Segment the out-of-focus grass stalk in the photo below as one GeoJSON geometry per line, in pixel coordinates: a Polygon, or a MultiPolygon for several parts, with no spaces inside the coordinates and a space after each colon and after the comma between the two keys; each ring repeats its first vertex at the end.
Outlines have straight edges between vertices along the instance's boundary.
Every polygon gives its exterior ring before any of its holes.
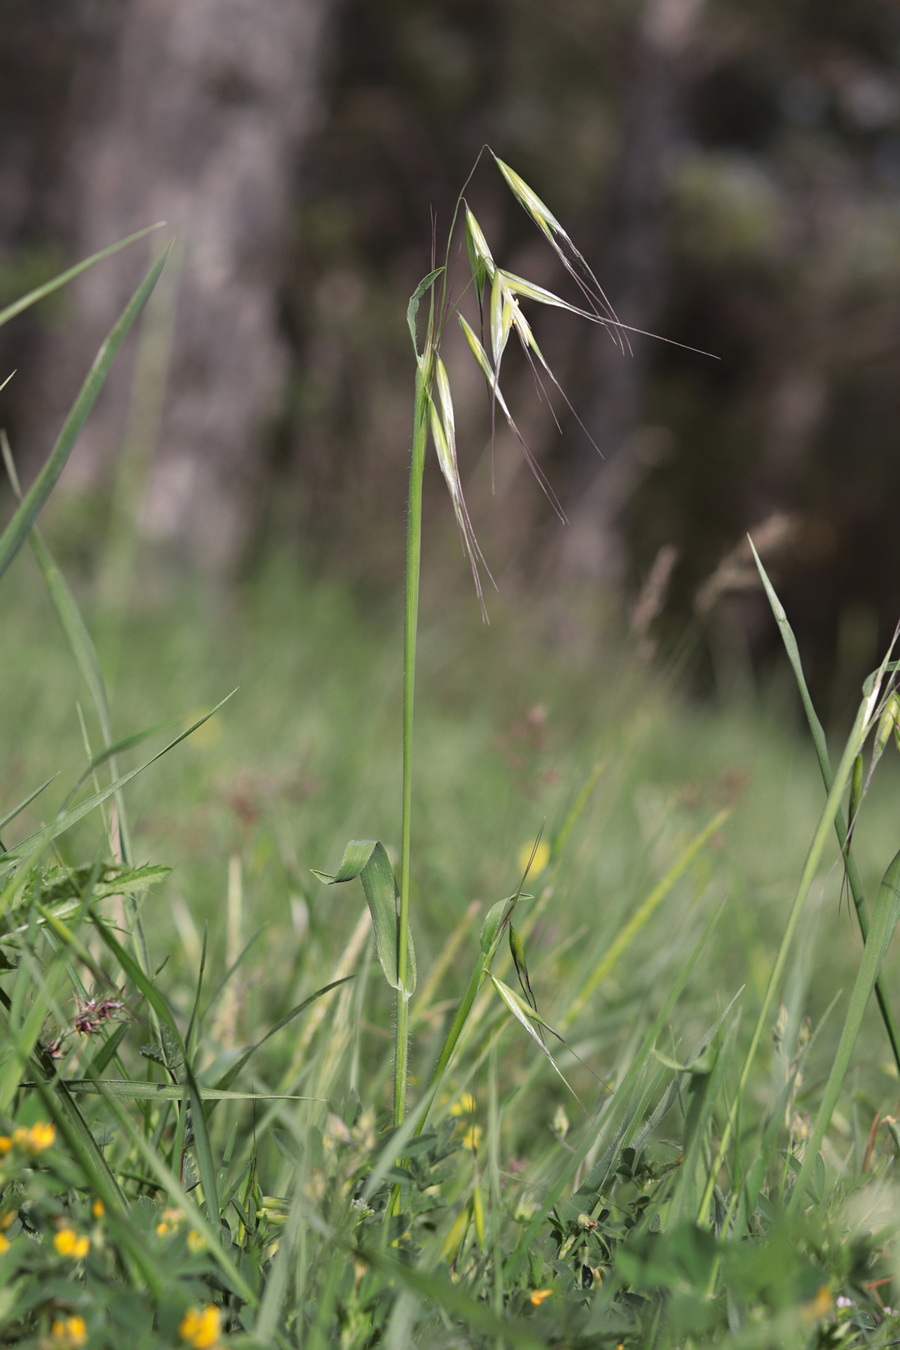
{"type": "Polygon", "coordinates": [[[408,504],[404,641],[401,854],[397,967],[394,1095],[393,1110],[394,1126],[398,1128],[404,1119],[408,1074],[409,1010],[408,952],[412,794],[412,750],[419,594],[421,566],[423,477],[428,434],[430,386],[433,368],[432,322],[425,349],[417,367],[408,504]]]}

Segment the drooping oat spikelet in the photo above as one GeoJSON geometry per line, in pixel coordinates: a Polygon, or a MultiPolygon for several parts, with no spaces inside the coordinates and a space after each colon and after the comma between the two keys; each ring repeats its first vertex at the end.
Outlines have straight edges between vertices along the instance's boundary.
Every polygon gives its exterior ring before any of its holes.
{"type": "Polygon", "coordinates": [[[450,385],[445,366],[440,356],[436,356],[434,378],[437,388],[439,408],[432,393],[428,395],[430,428],[440,468],[448,489],[465,550],[469,559],[480,604],[484,610],[483,591],[479,568],[479,562],[491,576],[475,536],[465,501],[458,466],[456,448],[455,418],[450,385]]]}
{"type": "Polygon", "coordinates": [[[615,312],[592,270],[554,214],[522,178],[500,158],[491,152],[501,173],[517,200],[544,235],[583,294],[596,320],[608,324],[613,338],[623,351],[628,347],[628,340],[615,312]]]}

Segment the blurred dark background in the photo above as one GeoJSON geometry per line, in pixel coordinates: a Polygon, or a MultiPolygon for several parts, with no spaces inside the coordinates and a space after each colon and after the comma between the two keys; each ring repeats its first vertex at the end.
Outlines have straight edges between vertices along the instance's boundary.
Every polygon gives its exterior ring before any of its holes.
{"type": "MultiPolygon", "coordinates": [[[[0,13],[0,285],[3,303],[77,259],[156,219],[166,219],[179,245],[141,330],[95,413],[64,480],[78,521],[113,573],[135,550],[223,578],[248,573],[274,540],[295,542],[311,567],[340,570],[371,595],[399,584],[413,367],[405,318],[407,296],[429,267],[433,229],[441,252],[456,198],[483,143],[511,163],[551,207],[588,258],[623,322],[671,340],[634,339],[632,355],[557,310],[536,317],[537,336],[578,417],[559,404],[557,429],[525,365],[509,360],[506,395],[570,522],[563,528],[505,435],[491,448],[489,403],[464,352],[448,348],[470,508],[491,568],[505,592],[594,596],[598,615],[618,614],[648,651],[672,649],[691,631],[699,673],[763,661],[777,641],[740,544],[748,529],[760,540],[811,665],[830,699],[876,662],[900,614],[900,8],[884,0],[399,0],[7,0],[0,13]]],[[[46,454],[95,350],[148,259],[140,244],[0,332],[3,371],[17,367],[0,414],[27,475],[46,454]]],[[[566,278],[486,160],[466,192],[496,256],[510,269],[568,295],[566,278]]],[[[435,550],[460,586],[468,584],[439,475],[431,474],[428,510],[435,550]]]]}

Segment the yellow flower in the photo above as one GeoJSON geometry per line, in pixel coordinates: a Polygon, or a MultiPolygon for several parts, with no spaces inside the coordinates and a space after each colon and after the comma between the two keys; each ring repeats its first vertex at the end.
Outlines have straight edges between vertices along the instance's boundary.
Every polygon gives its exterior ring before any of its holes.
{"type": "Polygon", "coordinates": [[[821,1286],[816,1292],[813,1298],[802,1306],[801,1311],[802,1320],[807,1323],[818,1321],[830,1312],[832,1305],[832,1295],[830,1289],[826,1286],[821,1286]]]}
{"type": "Polygon", "coordinates": [[[91,1209],[92,1216],[98,1220],[103,1217],[105,1210],[104,1203],[98,1198],[93,1203],[91,1209]]]}
{"type": "Polygon", "coordinates": [[[220,1310],[214,1305],[208,1305],[201,1311],[195,1308],[189,1308],[179,1327],[179,1335],[197,1350],[210,1350],[218,1344],[221,1330],[220,1310]]]}
{"type": "Polygon", "coordinates": [[[195,1229],[191,1229],[188,1233],[187,1238],[187,1244],[188,1248],[193,1254],[197,1254],[205,1249],[207,1244],[204,1236],[195,1229]]]}
{"type": "Polygon", "coordinates": [[[13,1140],[8,1136],[0,1136],[0,1156],[6,1156],[11,1150],[13,1146],[13,1140]]]}
{"type": "Polygon", "coordinates": [[[468,1127],[464,1132],[461,1139],[462,1145],[465,1149],[476,1152],[480,1144],[483,1131],[480,1126],[473,1124],[468,1127]]]}
{"type": "Polygon", "coordinates": [[[55,1319],[51,1328],[51,1336],[55,1344],[64,1346],[69,1350],[74,1350],[86,1344],[88,1338],[86,1324],[83,1318],[79,1316],[70,1316],[72,1317],[55,1319]]]}
{"type": "Polygon", "coordinates": [[[546,1288],[547,1289],[533,1290],[529,1297],[529,1301],[533,1306],[538,1307],[548,1298],[552,1295],[552,1289],[546,1288]]]}
{"type": "Polygon", "coordinates": [[[457,1117],[465,1115],[471,1115],[475,1112],[476,1104],[474,1096],[468,1092],[463,1092],[458,1100],[449,1109],[450,1114],[457,1117]]]}
{"type": "Polygon", "coordinates": [[[1,1255],[8,1251],[11,1244],[9,1240],[4,1235],[0,1234],[0,1255],[1,1255]]]}
{"type": "Polygon", "coordinates": [[[63,1228],[56,1233],[53,1240],[53,1244],[57,1252],[62,1256],[68,1257],[74,1260],[78,1260],[86,1256],[90,1248],[90,1239],[86,1236],[79,1236],[72,1228],[63,1228]]]}
{"type": "Polygon", "coordinates": [[[14,1131],[11,1142],[33,1156],[42,1152],[51,1146],[55,1140],[55,1126],[51,1123],[39,1122],[32,1127],[19,1127],[14,1131]]]}

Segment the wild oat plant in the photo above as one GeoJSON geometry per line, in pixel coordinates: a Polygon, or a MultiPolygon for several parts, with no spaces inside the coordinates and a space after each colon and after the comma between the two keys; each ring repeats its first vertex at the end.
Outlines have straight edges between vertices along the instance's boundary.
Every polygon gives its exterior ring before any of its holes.
{"type": "MultiPolygon", "coordinates": [[[[207,721],[201,716],[135,769],[118,765],[159,728],[116,740],[97,654],[77,605],[35,525],[119,347],[152,290],[166,257],[161,252],[104,343],[43,470],[22,495],[9,445],[2,451],[18,506],[0,538],[0,574],[29,542],[92,705],[100,739],[79,779],[43,824],[0,855],[0,1345],[109,1348],[322,1347],[775,1347],[886,1346],[900,1341],[900,1316],[893,1311],[896,1127],[887,1100],[874,1105],[847,1082],[873,994],[894,1068],[877,1081],[886,1093],[900,1061],[883,966],[900,907],[897,855],[868,914],[854,852],[860,809],[900,717],[891,655],[866,683],[859,712],[835,769],[808,694],[793,633],[760,563],[760,574],[797,678],[827,796],[764,988],[720,997],[710,957],[723,907],[709,902],[710,850],[727,825],[728,809],[667,843],[668,856],[646,893],[610,926],[606,913],[569,941],[558,897],[564,859],[604,770],[597,764],[558,821],[536,840],[508,894],[488,908],[477,936],[472,905],[448,922],[441,953],[416,996],[414,878],[428,857],[428,839],[413,851],[413,721],[422,535],[422,485],[430,436],[480,595],[487,570],[467,512],[457,461],[452,385],[441,351],[448,324],[459,323],[491,398],[549,493],[501,390],[501,362],[513,332],[540,380],[557,389],[524,310],[548,304],[607,328],[627,359],[628,335],[560,221],[510,167],[487,156],[578,288],[575,304],[501,267],[463,196],[452,222],[445,260],[418,285],[407,310],[416,363],[407,546],[399,876],[391,863],[392,841],[352,840],[329,884],[361,882],[367,907],[325,982],[310,962],[305,998],[240,1048],[230,1042],[222,1008],[253,943],[236,953],[209,991],[205,939],[192,988],[166,966],[142,922],[142,902],[168,869],[137,859],[123,791],[130,780],[207,721]],[[833,833],[864,941],[853,988],[813,1030],[804,1014],[805,971],[796,940],[833,833]],[[359,1052],[385,1008],[368,976],[370,943],[394,1001],[392,1093],[376,1057],[359,1052]],[[97,811],[105,827],[77,866],[64,851],[74,827],[97,811]],[[654,921],[680,895],[682,938],[654,941],[654,921]],[[804,1078],[816,1042],[828,1042],[826,1077],[811,1089],[804,1078]],[[457,296],[450,285],[461,230],[470,278],[457,296]],[[535,994],[557,980],[555,1028],[535,994]],[[719,1002],[704,1030],[694,1011],[719,1002]],[[468,963],[452,1000],[442,994],[468,963]],[[525,953],[538,952],[540,979],[525,953]]],[[[0,818],[4,838],[46,789],[44,782],[0,818]]],[[[4,322],[81,270],[77,267],[0,314],[4,322]]],[[[233,866],[229,914],[243,905],[238,864],[233,866]]]]}

